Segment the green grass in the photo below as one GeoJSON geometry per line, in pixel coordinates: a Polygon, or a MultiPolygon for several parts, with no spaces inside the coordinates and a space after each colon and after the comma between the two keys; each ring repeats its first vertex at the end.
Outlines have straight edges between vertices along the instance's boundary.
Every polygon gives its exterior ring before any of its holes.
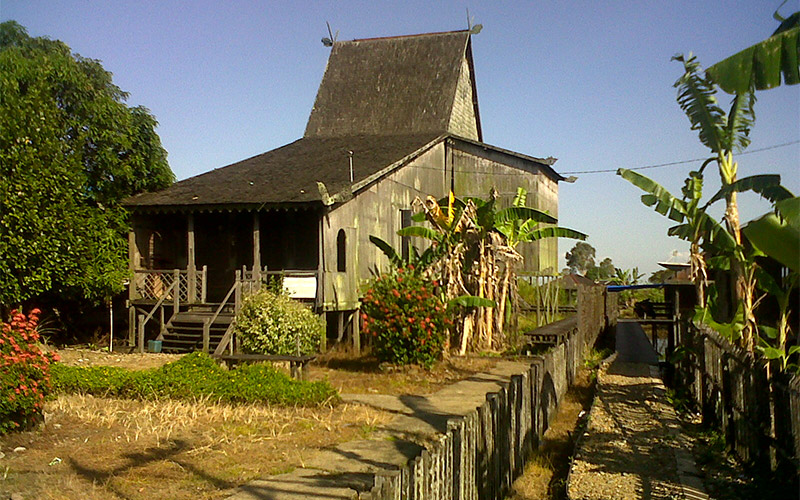
{"type": "Polygon", "coordinates": [[[153,399],[164,398],[188,400],[205,398],[232,403],[266,403],[284,405],[314,405],[337,399],[339,394],[326,382],[307,382],[294,380],[266,364],[248,364],[226,371],[206,353],[194,353],[156,369],[134,371],[116,367],[70,367],[60,364],[53,365],[51,371],[54,393],[76,393],[137,399],[153,399]]]}

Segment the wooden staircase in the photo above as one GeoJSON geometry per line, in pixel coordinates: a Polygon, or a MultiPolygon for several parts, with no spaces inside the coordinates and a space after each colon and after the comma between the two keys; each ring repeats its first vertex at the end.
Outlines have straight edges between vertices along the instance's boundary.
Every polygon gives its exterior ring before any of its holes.
{"type": "MultiPolygon", "coordinates": [[[[206,305],[192,307],[190,310],[177,313],[166,325],[166,331],[162,337],[162,352],[181,353],[203,350],[203,334],[204,324],[212,319],[219,304],[204,304],[206,305]]],[[[234,316],[232,307],[223,309],[209,326],[209,352],[214,352],[232,321],[234,316]]]]}

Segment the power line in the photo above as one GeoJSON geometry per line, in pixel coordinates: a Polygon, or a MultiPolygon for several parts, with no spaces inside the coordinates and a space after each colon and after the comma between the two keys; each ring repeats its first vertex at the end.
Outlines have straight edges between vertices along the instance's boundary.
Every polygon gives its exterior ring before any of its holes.
{"type": "MultiPolygon", "coordinates": [[[[708,160],[708,157],[707,157],[665,163],[628,168],[628,170],[640,170],[664,167],[692,163],[708,160]]],[[[800,139],[775,145],[751,150],[739,153],[739,156],[756,153],[788,146],[800,143],[800,139]]],[[[619,169],[616,168],[612,169],[606,169],[582,171],[559,172],[563,175],[578,174],[610,173],[615,172],[619,169]]]]}

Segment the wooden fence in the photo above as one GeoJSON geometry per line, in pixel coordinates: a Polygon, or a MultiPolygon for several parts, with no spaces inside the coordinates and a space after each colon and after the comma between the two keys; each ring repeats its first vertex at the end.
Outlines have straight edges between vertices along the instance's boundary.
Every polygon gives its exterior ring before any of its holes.
{"type": "Polygon", "coordinates": [[[676,367],[676,385],[686,388],[702,414],[704,423],[721,430],[730,448],[741,461],[757,468],[785,471],[796,479],[800,465],[800,377],[778,374],[768,379],[764,360],[756,361],[743,350],[735,346],[705,325],[696,324],[681,327],[681,344],[685,354],[676,367]]]}
{"type": "Polygon", "coordinates": [[[531,362],[528,371],[512,376],[509,383],[496,392],[488,393],[484,403],[465,415],[450,418],[447,423],[447,431],[399,470],[384,470],[376,474],[372,489],[359,495],[361,500],[451,500],[504,499],[514,480],[521,475],[525,462],[538,445],[568,387],[582,363],[586,353],[594,344],[599,334],[616,323],[616,296],[607,294],[603,288],[587,286],[579,290],[579,321],[567,319],[558,323],[567,330],[560,343],[543,355],[530,357],[531,362]]]}

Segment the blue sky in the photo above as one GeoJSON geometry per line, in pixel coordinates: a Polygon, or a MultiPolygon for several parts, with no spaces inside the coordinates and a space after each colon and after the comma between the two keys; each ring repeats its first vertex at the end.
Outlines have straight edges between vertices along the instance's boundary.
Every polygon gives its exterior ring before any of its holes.
{"type": "MultiPolygon", "coordinates": [[[[703,157],[707,154],[676,103],[673,82],[681,75],[681,65],[669,59],[678,52],[693,52],[707,66],[768,36],[777,26],[771,15],[780,2],[745,1],[481,2],[438,1],[232,2],[0,0],[0,20],[15,19],[33,35],[61,39],[80,55],[101,60],[118,86],[130,93],[129,105],[146,105],[160,121],[158,131],[179,180],[276,148],[301,137],[330,51],[319,42],[327,34],[326,21],[339,33],[339,40],[461,29],[466,28],[466,8],[484,30],[472,40],[484,142],[534,156],[559,158],[555,168],[562,173],[643,166],[703,157]]],[[[611,257],[617,266],[651,272],[675,250],[685,252],[686,244],[665,234],[670,222],[641,205],[638,190],[612,173],[579,174],[577,183],[560,185],[560,224],[587,232],[599,258],[611,257]]],[[[800,139],[800,85],[759,93],[750,151],[800,139]]],[[[778,172],[790,190],[800,194],[800,144],[739,156],[740,176],[778,172]]],[[[692,163],[643,171],[678,195],[686,174],[700,163],[692,163]]],[[[743,221],[753,218],[770,209],[764,202],[745,194],[741,204],[743,221]]],[[[796,0],[782,7],[784,15],[800,9],[796,0]]],[[[562,239],[559,252],[565,253],[574,243],[562,239]]],[[[708,181],[707,194],[716,190],[718,182],[708,181]]],[[[727,109],[729,99],[723,93],[721,100],[727,109]]]]}

